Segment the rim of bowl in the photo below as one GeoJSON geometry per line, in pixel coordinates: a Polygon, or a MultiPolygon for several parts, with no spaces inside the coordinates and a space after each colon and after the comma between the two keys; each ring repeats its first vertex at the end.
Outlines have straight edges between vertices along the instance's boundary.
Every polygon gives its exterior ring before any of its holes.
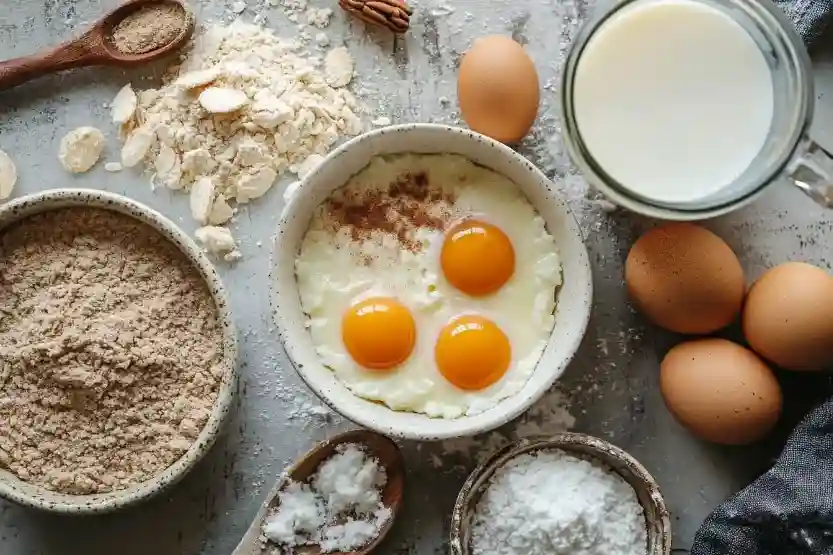
{"type": "Polygon", "coordinates": [[[464,529],[469,526],[470,515],[468,508],[475,497],[479,498],[488,486],[494,474],[512,460],[525,453],[544,450],[560,450],[589,457],[608,467],[628,483],[635,492],[643,509],[648,538],[656,537],[658,550],[649,551],[646,545],[646,555],[669,555],[671,551],[671,524],[669,512],[659,486],[655,479],[642,464],[626,451],[606,441],[591,435],[573,432],[563,432],[554,435],[524,438],[513,442],[497,450],[471,472],[458,493],[452,514],[449,535],[451,555],[473,555],[465,541],[464,529]],[[640,483],[639,489],[609,463],[608,459],[616,460],[627,468],[640,483]],[[658,513],[654,519],[649,519],[647,503],[639,496],[643,492],[655,507],[650,511],[658,513]],[[575,446],[587,447],[591,453],[576,451],[575,446]]]}
{"type": "Polygon", "coordinates": [[[198,272],[210,292],[218,313],[218,323],[223,327],[223,359],[226,366],[226,373],[222,380],[208,420],[187,451],[172,464],[148,480],[126,488],[102,494],[76,495],[60,493],[20,480],[7,471],[0,479],[0,496],[27,507],[56,513],[81,515],[107,513],[135,505],[151,498],[177,483],[205,456],[216,440],[230,412],[236,393],[239,371],[237,366],[238,352],[238,339],[226,290],[213,264],[191,238],[169,219],[150,207],[122,195],[93,189],[74,188],[43,191],[14,199],[0,206],[0,231],[32,215],[64,208],[77,207],[97,208],[116,212],[133,218],[148,225],[157,231],[178,249],[198,272]],[[15,481],[37,490],[37,496],[24,493],[14,486],[15,481]]]}
{"type": "MultiPolygon", "coordinates": [[[[333,410],[354,423],[388,436],[411,440],[434,441],[470,436],[496,429],[524,413],[548,392],[572,361],[586,333],[592,310],[593,288],[592,272],[584,237],[574,213],[557,192],[545,185],[552,182],[529,160],[504,144],[465,128],[439,124],[414,123],[388,126],[365,133],[351,139],[334,150],[304,178],[281,212],[272,243],[272,255],[270,263],[270,299],[272,315],[277,327],[279,339],[293,368],[314,394],[333,410]],[[493,408],[477,414],[453,419],[433,418],[420,413],[408,413],[424,418],[425,430],[402,430],[393,425],[381,424],[358,408],[361,404],[372,402],[354,395],[344,384],[339,385],[358,402],[341,402],[334,400],[325,387],[307,375],[304,365],[297,362],[299,357],[298,346],[290,342],[286,336],[291,323],[283,317],[277,297],[278,280],[275,274],[278,248],[281,244],[282,228],[286,226],[310,180],[316,177],[328,165],[346,152],[360,147],[365,142],[390,133],[406,133],[423,130],[461,135],[470,140],[482,142],[529,172],[539,184],[555,197],[563,212],[566,225],[580,243],[578,260],[583,273],[582,281],[586,284],[582,313],[575,318],[580,318],[579,331],[568,346],[568,353],[551,372],[551,377],[510,410],[497,411],[493,408]],[[489,415],[481,422],[473,426],[468,420],[485,415],[489,415]]],[[[497,403],[494,407],[500,407],[520,394],[521,390],[497,403]]],[[[382,405],[392,413],[399,412],[382,405]]],[[[549,337],[557,331],[555,326],[549,337]]]]}

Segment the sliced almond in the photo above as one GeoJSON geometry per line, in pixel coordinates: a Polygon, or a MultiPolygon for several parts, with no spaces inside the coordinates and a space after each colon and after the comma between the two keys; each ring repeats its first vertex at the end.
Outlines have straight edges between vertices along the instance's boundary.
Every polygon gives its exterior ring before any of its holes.
{"type": "Polygon", "coordinates": [[[159,150],[159,152],[154,161],[154,166],[158,174],[168,174],[175,165],[177,161],[177,155],[173,149],[166,145],[162,145],[159,150]]]}
{"type": "Polygon", "coordinates": [[[230,113],[238,110],[247,104],[249,100],[247,96],[244,92],[234,89],[222,87],[209,87],[200,94],[198,99],[201,106],[207,111],[211,113],[230,113]]]}
{"type": "Polygon", "coordinates": [[[208,222],[212,225],[220,225],[229,221],[235,213],[226,200],[225,195],[219,194],[215,200],[208,218],[208,222]]]}
{"type": "Polygon", "coordinates": [[[97,163],[103,150],[105,140],[101,131],[93,127],[84,126],[74,129],[64,136],[60,144],[58,157],[63,167],[71,173],[84,173],[97,163]]]}
{"type": "Polygon", "coordinates": [[[130,84],[126,84],[118,93],[111,104],[111,113],[113,122],[118,125],[125,124],[133,118],[137,105],[137,97],[130,84]]]}
{"type": "Polygon", "coordinates": [[[252,173],[242,176],[237,183],[237,196],[238,202],[246,202],[249,200],[258,198],[265,194],[273,185],[277,177],[277,173],[271,168],[267,166],[261,166],[252,173]]]}
{"type": "Polygon", "coordinates": [[[17,181],[17,173],[16,168],[12,160],[4,151],[0,150],[0,199],[5,199],[10,196],[17,181]]]}
{"type": "Polygon", "coordinates": [[[145,127],[140,127],[129,137],[123,146],[121,153],[121,162],[124,167],[134,167],[143,159],[152,145],[154,135],[150,130],[145,127]]]}
{"type": "Polygon", "coordinates": [[[215,186],[213,180],[207,177],[204,177],[197,180],[193,185],[190,192],[190,207],[193,218],[202,225],[205,225],[208,221],[212,206],[215,186]]]}
{"type": "Polygon", "coordinates": [[[207,85],[217,80],[222,74],[222,72],[218,67],[211,68],[202,70],[198,70],[186,73],[174,81],[173,85],[179,87],[186,89],[193,89],[207,85]]]}
{"type": "Polygon", "coordinates": [[[214,226],[205,226],[198,228],[195,232],[195,237],[210,253],[217,254],[233,251],[236,245],[233,237],[231,233],[227,228],[214,226]]]}

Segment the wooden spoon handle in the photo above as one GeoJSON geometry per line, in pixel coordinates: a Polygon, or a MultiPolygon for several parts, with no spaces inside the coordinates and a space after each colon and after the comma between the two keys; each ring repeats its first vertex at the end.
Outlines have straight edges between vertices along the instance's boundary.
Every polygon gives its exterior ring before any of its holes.
{"type": "Polygon", "coordinates": [[[32,55],[0,62],[0,90],[11,88],[38,77],[54,72],[79,67],[98,64],[106,61],[96,34],[92,32],[88,32],[80,37],[51,49],[32,55]]]}

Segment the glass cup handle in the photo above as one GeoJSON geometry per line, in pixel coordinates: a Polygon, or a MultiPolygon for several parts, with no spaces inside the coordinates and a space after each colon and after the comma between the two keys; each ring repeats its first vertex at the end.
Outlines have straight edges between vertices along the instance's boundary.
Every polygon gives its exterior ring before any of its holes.
{"type": "Polygon", "coordinates": [[[833,208],[833,155],[809,138],[803,147],[804,152],[791,162],[788,168],[787,175],[791,182],[817,203],[827,208],[833,208]]]}

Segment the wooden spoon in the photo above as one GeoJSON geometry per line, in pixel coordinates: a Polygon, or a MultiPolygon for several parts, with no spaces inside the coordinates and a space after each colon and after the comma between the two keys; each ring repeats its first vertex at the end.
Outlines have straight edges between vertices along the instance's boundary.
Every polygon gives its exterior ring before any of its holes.
{"type": "MultiPolygon", "coordinates": [[[[364,447],[367,453],[375,457],[386,471],[387,481],[382,492],[382,503],[391,510],[391,516],[382,526],[377,537],[366,545],[354,551],[346,552],[331,552],[327,555],[365,555],[373,551],[390,530],[400,508],[403,494],[405,469],[402,455],[397,445],[387,437],[365,430],[353,430],[321,442],[284,471],[269,494],[243,538],[231,555],[259,555],[262,551],[262,544],[260,539],[262,523],[270,507],[277,507],[277,494],[291,482],[304,482],[316,472],[320,464],[333,455],[339,445],[352,443],[364,447]]],[[[299,555],[321,555],[321,551],[317,545],[296,547],[293,552],[299,555]]]]}
{"type": "Polygon", "coordinates": [[[192,11],[181,0],[129,0],[103,17],[82,35],[58,46],[33,55],[0,62],[0,90],[11,88],[30,80],[54,72],[86,66],[105,65],[130,68],[142,65],[162,57],[180,48],[193,34],[196,20],[192,11]],[[154,4],[163,4],[179,6],[183,10],[184,26],[179,36],[161,47],[139,55],[126,54],[118,50],[112,42],[113,28],[135,11],[154,4]]]}

